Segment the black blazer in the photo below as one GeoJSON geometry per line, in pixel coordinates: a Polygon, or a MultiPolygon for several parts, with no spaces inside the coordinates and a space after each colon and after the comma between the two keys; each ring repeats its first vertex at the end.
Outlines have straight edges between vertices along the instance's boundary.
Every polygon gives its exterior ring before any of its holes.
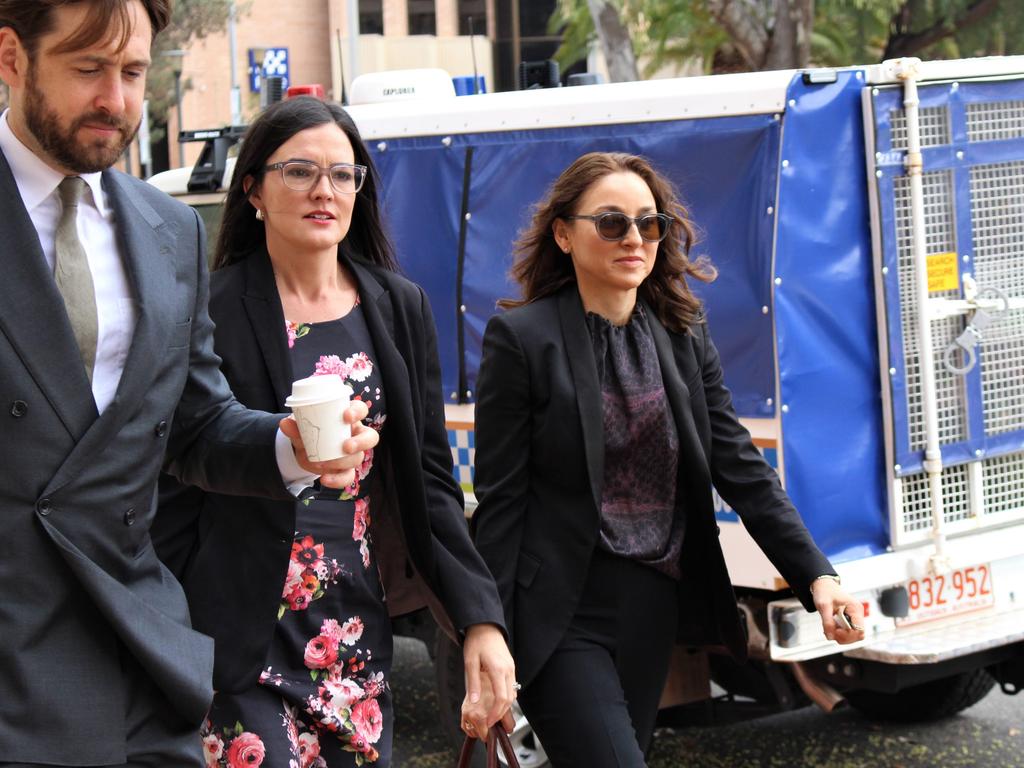
{"type": "MultiPolygon", "coordinates": [[[[601,394],[591,340],[580,298],[574,283],[554,295],[492,318],[486,330],[477,389],[475,488],[479,503],[472,522],[475,542],[497,581],[510,631],[519,680],[528,684],[564,635],[576,607],[599,534],[604,445],[601,394]]],[[[711,485],[736,509],[748,530],[809,610],[814,610],[808,586],[815,577],[834,571],[809,534],[771,469],[735,416],[723,379],[718,354],[702,322],[683,334],[667,331],[647,308],[667,395],[680,439],[677,501],[686,517],[681,563],[679,642],[693,646],[725,646],[738,660],[746,657],[746,642],[717,533],[711,485]]]]}
{"type": "MultiPolygon", "coordinates": [[[[399,275],[364,262],[344,259],[358,282],[362,308],[373,342],[387,397],[387,424],[375,454],[371,517],[378,560],[392,616],[429,604],[440,623],[454,635],[473,624],[489,622],[505,628],[500,603],[491,575],[470,542],[464,514],[462,493],[452,474],[452,458],[445,427],[435,326],[426,297],[419,287],[399,275]]],[[[155,531],[155,543],[162,558],[183,580],[195,628],[216,638],[214,686],[218,691],[239,692],[257,682],[274,629],[295,527],[296,503],[232,497],[184,489],[166,478],[162,481],[160,514],[155,531]]],[[[210,312],[216,324],[215,349],[223,359],[222,369],[239,400],[254,409],[281,413],[293,380],[282,308],[268,256],[264,251],[212,274],[210,312]]]]}

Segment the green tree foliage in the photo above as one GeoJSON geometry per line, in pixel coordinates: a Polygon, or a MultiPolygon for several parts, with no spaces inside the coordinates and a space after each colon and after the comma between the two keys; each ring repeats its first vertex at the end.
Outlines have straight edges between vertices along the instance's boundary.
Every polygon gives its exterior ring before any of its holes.
{"type": "MultiPolygon", "coordinates": [[[[191,43],[225,29],[230,12],[231,0],[176,0],[171,23],[154,41],[152,53],[152,64],[147,77],[147,97],[149,101],[150,118],[153,123],[166,123],[168,110],[175,104],[175,71],[182,66],[180,57],[167,56],[165,52],[184,49],[191,43]]],[[[237,3],[237,11],[240,15],[245,9],[242,3],[237,3]]],[[[191,86],[187,79],[182,82],[183,90],[191,86]]]]}
{"type": "MultiPolygon", "coordinates": [[[[644,74],[648,75],[665,64],[700,61],[708,72],[766,69],[789,66],[866,64],[901,56],[917,56],[924,59],[949,58],[1024,53],[1024,3],[1019,0],[809,0],[812,22],[782,31],[779,20],[789,18],[780,11],[794,6],[793,0],[618,0],[623,20],[630,33],[636,57],[646,62],[644,74]],[[793,40],[809,34],[809,45],[776,45],[780,30],[793,40]]],[[[586,0],[560,0],[550,21],[552,31],[563,31],[563,43],[556,56],[564,67],[585,56],[595,35],[586,0]]]]}
{"type": "Polygon", "coordinates": [[[815,57],[820,63],[838,65],[878,61],[905,56],[916,56],[923,59],[957,58],[988,55],[1004,55],[1024,52],[1024,6],[1016,0],[817,0],[817,20],[814,44],[815,57]]]}
{"type": "Polygon", "coordinates": [[[680,0],[649,0],[639,3],[634,0],[633,19],[640,50],[648,57],[644,69],[644,74],[649,75],[667,65],[684,64],[700,59],[709,69],[717,52],[728,47],[730,41],[727,33],[714,20],[704,3],[699,0],[687,0],[685,14],[679,11],[680,0]]]}
{"type": "MultiPolygon", "coordinates": [[[[622,19],[630,33],[634,50],[640,56],[648,57],[642,75],[647,76],[666,65],[691,62],[695,59],[710,62],[719,48],[728,43],[728,35],[715,23],[701,0],[619,0],[622,19]]],[[[586,57],[596,38],[596,31],[586,0],[559,0],[548,24],[550,34],[562,33],[562,44],[554,56],[563,69],[586,57]]]]}

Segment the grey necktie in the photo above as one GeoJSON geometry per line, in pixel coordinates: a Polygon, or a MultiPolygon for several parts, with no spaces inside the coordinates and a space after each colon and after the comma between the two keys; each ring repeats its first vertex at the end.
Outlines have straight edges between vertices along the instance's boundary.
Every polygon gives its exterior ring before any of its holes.
{"type": "Polygon", "coordinates": [[[57,287],[63,298],[72,329],[90,382],[92,382],[98,335],[98,319],[93,280],[84,248],[79,238],[76,223],[79,202],[86,186],[85,182],[79,177],[66,177],[59,185],[58,190],[63,208],[56,232],[55,243],[55,278],[57,287]]]}

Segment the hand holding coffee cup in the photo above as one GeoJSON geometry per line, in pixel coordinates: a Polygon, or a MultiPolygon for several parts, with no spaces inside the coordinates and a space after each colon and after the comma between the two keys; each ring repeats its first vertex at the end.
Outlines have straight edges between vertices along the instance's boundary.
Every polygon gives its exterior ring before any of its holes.
{"type": "Polygon", "coordinates": [[[355,480],[355,471],[362,463],[365,451],[372,449],[380,438],[375,430],[361,423],[368,415],[368,406],[360,400],[351,400],[352,390],[337,375],[323,375],[294,382],[292,395],[284,403],[294,411],[294,416],[283,419],[280,424],[281,430],[292,442],[298,464],[306,471],[320,476],[321,485],[334,488],[345,488],[355,480]]]}
{"type": "Polygon", "coordinates": [[[292,410],[308,457],[311,461],[318,462],[328,461],[343,457],[342,442],[351,436],[351,426],[343,420],[343,413],[351,402],[353,391],[337,374],[311,376],[294,382],[291,395],[285,400],[285,406],[292,410]]]}

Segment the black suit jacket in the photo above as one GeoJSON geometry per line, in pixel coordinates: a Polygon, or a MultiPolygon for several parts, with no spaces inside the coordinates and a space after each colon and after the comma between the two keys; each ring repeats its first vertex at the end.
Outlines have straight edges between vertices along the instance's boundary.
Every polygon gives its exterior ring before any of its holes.
{"type": "MultiPolygon", "coordinates": [[[[563,637],[576,607],[599,535],[604,449],[602,399],[592,344],[578,291],[573,283],[556,294],[492,318],[487,327],[477,388],[475,489],[480,503],[473,517],[474,540],[497,581],[510,631],[520,681],[531,681],[563,637]]],[[[737,510],[749,532],[811,611],[809,584],[817,576],[834,571],[809,534],[772,471],[735,415],[723,379],[718,354],[702,323],[683,334],[667,331],[647,308],[664,382],[679,437],[677,499],[686,520],[681,563],[679,642],[694,646],[726,646],[736,658],[746,658],[746,642],[717,534],[711,484],[737,510]]]]}
{"type": "Polygon", "coordinates": [[[244,410],[232,397],[212,349],[203,229],[194,211],[138,180],[110,170],[103,174],[102,184],[115,216],[120,252],[138,309],[137,323],[114,401],[99,415],[62,300],[6,160],[0,152],[0,196],[6,204],[0,223],[3,271],[0,288],[0,517],[0,761],[69,765],[103,765],[124,763],[126,694],[122,655],[129,652],[185,718],[198,726],[211,701],[212,642],[191,628],[184,593],[155,554],[149,533],[156,510],[156,482],[166,456],[173,471],[196,484],[226,492],[286,495],[274,458],[275,419],[244,410]]]}
{"type": "MultiPolygon", "coordinates": [[[[462,493],[452,474],[452,458],[445,429],[435,326],[423,290],[401,276],[365,262],[344,259],[357,279],[364,315],[371,335],[387,398],[387,422],[374,462],[371,511],[373,539],[392,615],[427,605],[454,636],[472,624],[490,622],[505,628],[500,603],[491,575],[470,541],[464,515],[462,493]]],[[[195,627],[216,639],[215,689],[236,693],[258,682],[275,626],[295,528],[296,503],[236,498],[184,489],[167,479],[162,482],[161,509],[154,535],[159,554],[183,579],[195,627]]],[[[268,256],[264,251],[212,274],[210,312],[216,324],[215,347],[223,359],[222,369],[240,401],[254,409],[281,412],[293,380],[282,308],[268,256]]]]}

